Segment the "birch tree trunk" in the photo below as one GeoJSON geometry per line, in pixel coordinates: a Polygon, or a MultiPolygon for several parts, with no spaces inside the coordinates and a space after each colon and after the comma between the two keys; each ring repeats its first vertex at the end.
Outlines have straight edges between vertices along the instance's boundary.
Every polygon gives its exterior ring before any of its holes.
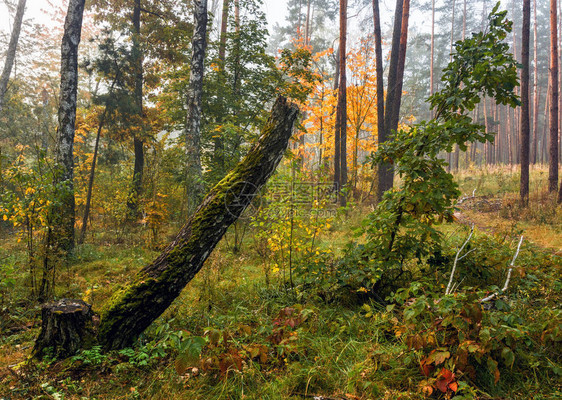
{"type": "Polygon", "coordinates": [[[14,62],[18,43],[26,4],[26,0],[19,0],[13,24],[13,26],[9,44],[3,71],[0,77],[0,113],[1,113],[4,105],[4,101],[8,83],[11,72],[14,62]]]}
{"type": "Polygon", "coordinates": [[[203,85],[205,53],[207,43],[206,39],[207,27],[207,0],[195,0],[195,29],[192,40],[192,56],[190,78],[187,99],[187,115],[185,129],[185,133],[187,157],[187,165],[186,172],[188,196],[188,210],[193,211],[201,200],[203,189],[200,145],[201,125],[201,106],[203,85]]]}
{"type": "Polygon", "coordinates": [[[297,107],[280,98],[274,105],[271,116],[262,131],[261,139],[248,153],[244,160],[228,175],[212,189],[172,242],[155,261],[142,269],[137,275],[133,283],[116,293],[101,313],[101,319],[98,336],[99,341],[106,350],[127,347],[157,318],[166,310],[187,284],[199,271],[230,225],[235,222],[276,169],[287,147],[298,112],[297,107]]]}
{"type": "Polygon", "coordinates": [[[549,117],[550,133],[550,140],[549,151],[550,155],[549,164],[549,180],[548,189],[550,193],[555,193],[558,189],[558,101],[558,66],[557,11],[557,0],[550,0],[550,83],[550,113],[549,117]]]}
{"type": "Polygon", "coordinates": [[[82,22],[85,0],[70,0],[67,13],[61,47],[61,70],[60,103],[58,114],[59,127],[55,153],[55,170],[54,183],[57,188],[57,200],[53,206],[51,213],[51,219],[53,230],[48,245],[65,253],[71,252],[74,247],[75,204],[73,180],[74,165],[73,148],[76,116],[78,77],[78,49],[81,37],[82,22]]]}
{"type": "Polygon", "coordinates": [[[523,206],[528,205],[529,195],[529,179],[530,127],[529,80],[529,66],[530,26],[530,0],[523,0],[523,7],[522,43],[521,58],[522,67],[521,78],[521,99],[522,103],[521,107],[520,144],[521,173],[520,184],[520,199],[523,206]]]}

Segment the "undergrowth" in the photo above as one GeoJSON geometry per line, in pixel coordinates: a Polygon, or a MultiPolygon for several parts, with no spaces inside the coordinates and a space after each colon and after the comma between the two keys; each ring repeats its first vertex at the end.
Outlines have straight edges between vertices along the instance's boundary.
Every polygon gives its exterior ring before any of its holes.
{"type": "MultiPolygon", "coordinates": [[[[559,258],[531,244],[523,245],[509,290],[495,301],[481,307],[479,300],[502,286],[515,245],[510,237],[477,233],[469,245],[470,254],[459,263],[457,281],[463,283],[451,297],[443,294],[457,246],[466,239],[467,230],[456,228],[449,237],[443,252],[432,259],[410,263],[417,277],[414,283],[395,291],[381,302],[345,285],[334,287],[330,297],[326,297],[327,286],[297,276],[294,288],[283,281],[280,271],[272,275],[270,285],[266,284],[259,256],[248,242],[247,252],[235,254],[221,246],[200,275],[174,304],[139,340],[133,348],[105,354],[96,346],[62,362],[49,359],[17,366],[25,357],[38,331],[38,308],[11,321],[2,331],[0,353],[3,364],[12,366],[0,371],[0,397],[14,399],[243,399],[297,399],[317,395],[346,399],[490,398],[529,398],[554,399],[560,396],[562,317],[559,307],[562,289],[559,258]]],[[[89,245],[81,249],[71,273],[83,269],[80,292],[101,300],[122,279],[136,270],[123,265],[147,261],[132,257],[135,252],[89,245]],[[91,283],[106,278],[111,269],[112,279],[96,289],[91,283]],[[111,264],[91,267],[104,260],[111,264]]],[[[351,229],[344,222],[339,229],[351,229]]],[[[326,261],[320,252],[317,259],[326,261]]]]}

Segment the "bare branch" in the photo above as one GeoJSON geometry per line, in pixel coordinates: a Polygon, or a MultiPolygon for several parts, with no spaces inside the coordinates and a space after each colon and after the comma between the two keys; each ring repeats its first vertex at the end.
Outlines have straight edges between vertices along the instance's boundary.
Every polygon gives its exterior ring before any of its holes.
{"type": "Polygon", "coordinates": [[[475,198],[475,193],[477,189],[475,188],[472,193],[472,196],[466,196],[460,199],[457,203],[457,205],[459,205],[463,203],[467,200],[475,198]]]}
{"type": "MultiPolygon", "coordinates": [[[[525,236],[521,236],[516,252],[509,267],[507,278],[501,291],[504,292],[508,290],[509,284],[511,279],[513,268],[515,264],[515,262],[519,254],[520,250],[524,237],[525,236]]],[[[480,303],[484,303],[489,301],[492,300],[500,294],[496,292],[484,298],[485,299],[480,300],[480,303]]]]}
{"type": "Polygon", "coordinates": [[[459,258],[459,256],[471,239],[473,235],[474,231],[474,226],[473,224],[469,235],[469,236],[459,250],[457,251],[454,263],[452,269],[450,277],[445,294],[446,295],[447,295],[451,294],[454,275],[455,273],[458,261],[463,258],[471,252],[466,253],[463,257],[459,258]]]}
{"type": "Polygon", "coordinates": [[[141,7],[140,10],[141,11],[148,14],[152,15],[164,20],[165,18],[164,16],[160,14],[155,12],[141,7]]]}

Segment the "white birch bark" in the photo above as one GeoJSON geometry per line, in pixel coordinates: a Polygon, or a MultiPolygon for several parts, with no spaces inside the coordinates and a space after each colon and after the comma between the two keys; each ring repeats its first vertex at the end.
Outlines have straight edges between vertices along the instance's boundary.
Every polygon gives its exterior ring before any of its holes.
{"type": "Polygon", "coordinates": [[[85,0],[70,0],[65,25],[61,48],[61,71],[60,104],[58,114],[59,125],[57,143],[55,151],[56,168],[55,183],[60,189],[57,210],[52,212],[57,226],[54,228],[61,233],[54,236],[59,247],[66,250],[71,250],[74,245],[74,235],[75,205],[73,189],[73,146],[75,130],[78,78],[78,49],[81,37],[82,22],[85,0]]]}
{"type": "Polygon", "coordinates": [[[201,127],[201,105],[203,85],[205,52],[207,43],[206,41],[207,25],[207,0],[197,0],[195,3],[195,29],[192,41],[192,56],[189,86],[187,97],[187,115],[185,128],[185,132],[187,159],[187,166],[186,170],[188,198],[188,210],[193,211],[201,198],[203,189],[202,180],[202,173],[200,143],[201,127]]]}

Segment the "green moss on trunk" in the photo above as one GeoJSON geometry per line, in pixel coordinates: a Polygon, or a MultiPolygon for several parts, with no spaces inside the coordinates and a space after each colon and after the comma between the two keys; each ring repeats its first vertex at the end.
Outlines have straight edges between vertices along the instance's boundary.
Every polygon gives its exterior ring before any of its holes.
{"type": "Polygon", "coordinates": [[[298,111],[297,107],[289,103],[283,98],[279,98],[273,108],[271,116],[263,130],[261,138],[239,165],[211,190],[198,208],[173,241],[156,260],[141,270],[131,284],[117,292],[105,306],[101,313],[101,322],[99,332],[99,340],[105,349],[116,349],[128,346],[159,316],[166,310],[187,284],[199,271],[230,225],[235,222],[249,204],[256,193],[267,181],[278,165],[287,147],[298,111]]]}

